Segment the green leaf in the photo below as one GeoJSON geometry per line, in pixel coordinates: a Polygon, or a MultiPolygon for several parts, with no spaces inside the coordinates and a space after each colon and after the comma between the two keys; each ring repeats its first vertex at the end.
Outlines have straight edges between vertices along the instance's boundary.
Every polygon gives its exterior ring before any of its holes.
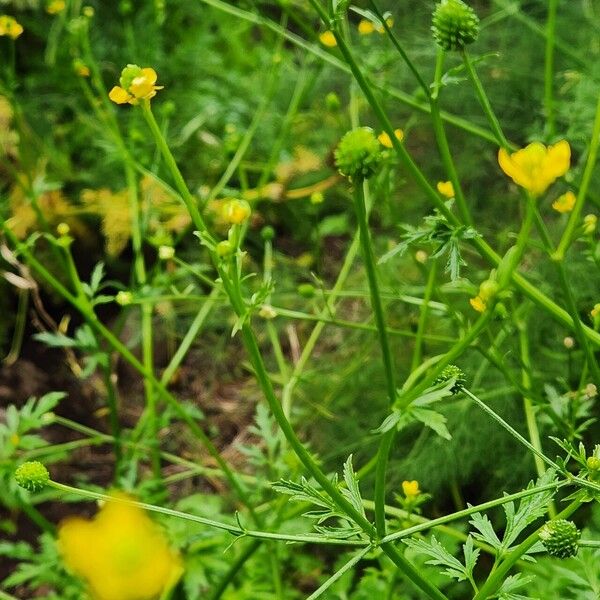
{"type": "Polygon", "coordinates": [[[354,471],[352,461],[352,455],[350,455],[344,464],[343,469],[343,477],[347,488],[341,490],[342,494],[346,497],[356,510],[364,516],[365,515],[363,503],[358,483],[358,479],[356,474],[354,471]]]}
{"type": "MultiPolygon", "coordinates": [[[[472,533],[473,537],[490,545],[497,550],[502,549],[502,543],[496,534],[490,521],[487,515],[483,515],[480,513],[474,513],[471,517],[470,523],[479,531],[472,533]]],[[[472,505],[468,505],[469,509],[472,505]]]]}
{"type": "Polygon", "coordinates": [[[444,415],[434,410],[414,407],[410,410],[411,414],[419,421],[434,431],[441,437],[448,440],[452,439],[452,437],[446,426],[447,419],[444,415]]]}
{"type": "MultiPolygon", "coordinates": [[[[436,538],[432,535],[431,541],[421,540],[404,540],[405,544],[416,552],[428,555],[431,559],[425,562],[426,564],[446,567],[442,574],[460,581],[468,579],[471,575],[472,568],[465,567],[459,560],[450,554],[436,538]]],[[[477,559],[477,555],[471,548],[469,556],[472,563],[474,555],[475,553],[475,562],[477,559]]]]}

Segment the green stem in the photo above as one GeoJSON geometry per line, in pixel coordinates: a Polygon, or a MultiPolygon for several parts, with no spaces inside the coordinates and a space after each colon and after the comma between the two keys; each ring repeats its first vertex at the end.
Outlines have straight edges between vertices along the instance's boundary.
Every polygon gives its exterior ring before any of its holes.
{"type": "Polygon", "coordinates": [[[422,356],[422,352],[424,337],[429,311],[429,303],[432,297],[436,281],[437,267],[437,262],[434,257],[431,261],[431,267],[428,272],[423,304],[421,306],[411,366],[411,373],[421,364],[422,356]]]}
{"type": "Polygon", "coordinates": [[[470,398],[485,412],[490,416],[524,446],[529,449],[532,453],[558,472],[561,470],[557,464],[546,456],[537,448],[533,445],[520,434],[500,416],[469,390],[463,387],[463,392],[470,398]]]}
{"type": "Polygon", "coordinates": [[[462,51],[463,60],[467,73],[475,89],[476,94],[492,129],[500,146],[507,150],[511,150],[510,145],[503,132],[499,122],[493,110],[490,102],[476,71],[471,61],[468,51],[464,47],[462,51]]]}
{"type": "Polygon", "coordinates": [[[337,581],[347,572],[362,560],[362,559],[373,549],[369,546],[360,551],[356,554],[342,566],[337,569],[334,575],[333,575],[327,580],[313,593],[305,600],[316,600],[320,597],[337,581]]]}
{"type": "MultiPolygon", "coordinates": [[[[478,593],[474,596],[473,600],[486,600],[492,597],[511,569],[515,564],[539,539],[539,535],[540,527],[520,544],[496,567],[478,593]]],[[[568,517],[574,513],[581,505],[581,500],[575,500],[555,517],[558,519],[563,519],[568,517]]]]}
{"type": "Polygon", "coordinates": [[[462,188],[450,149],[441,116],[439,102],[439,97],[441,90],[441,80],[445,55],[444,50],[438,49],[436,64],[435,77],[433,86],[434,92],[430,95],[431,117],[435,135],[439,151],[447,174],[453,186],[457,207],[464,223],[472,225],[473,221],[462,188]]]}
{"type": "MultiPolygon", "coordinates": [[[[367,183],[358,178],[354,183],[354,193],[355,209],[358,222],[363,259],[367,275],[371,299],[371,304],[379,336],[380,345],[383,358],[389,400],[390,406],[395,403],[396,391],[394,367],[386,329],[385,317],[378,284],[374,255],[369,227],[364,195],[364,188],[367,183]]],[[[378,453],[375,486],[375,522],[379,537],[385,536],[386,527],[385,512],[385,492],[387,464],[395,432],[391,430],[383,434],[378,453]]]]}
{"type": "Polygon", "coordinates": [[[586,163],[582,179],[577,196],[575,205],[569,216],[569,220],[556,250],[553,254],[553,258],[559,262],[563,260],[574,238],[575,231],[580,223],[580,217],[588,192],[598,155],[598,148],[600,144],[600,96],[599,96],[596,109],[592,135],[589,146],[586,163]]]}
{"type": "Polygon", "coordinates": [[[555,117],[553,93],[554,75],[554,52],[555,40],[556,20],[558,0],[549,0],[546,27],[545,61],[544,80],[544,105],[548,134],[551,138],[554,134],[555,128],[555,117]]]}

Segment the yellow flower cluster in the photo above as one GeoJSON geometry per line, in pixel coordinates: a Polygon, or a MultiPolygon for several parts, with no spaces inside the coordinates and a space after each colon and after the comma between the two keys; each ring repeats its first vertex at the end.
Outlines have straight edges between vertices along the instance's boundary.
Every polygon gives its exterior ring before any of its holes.
{"type": "MultiPolygon", "coordinates": [[[[384,131],[384,132],[380,133],[378,137],[379,142],[385,147],[389,149],[393,147],[392,141],[388,133],[384,131]]],[[[404,134],[403,130],[398,128],[394,130],[395,137],[401,142],[404,140],[404,134]]]]}
{"type": "Polygon", "coordinates": [[[7,36],[13,39],[17,38],[22,34],[24,30],[21,24],[18,23],[12,16],[6,15],[0,15],[0,36],[7,36]]]}
{"type": "Polygon", "coordinates": [[[61,524],[58,534],[59,549],[68,567],[76,574],[87,581],[93,600],[153,600],[173,587],[181,576],[183,569],[179,555],[170,548],[163,532],[147,515],[142,509],[134,505],[122,503],[128,496],[121,494],[115,496],[116,502],[107,502],[92,520],[72,517],[61,524]]]}
{"type": "Polygon", "coordinates": [[[535,196],[542,195],[553,182],[567,172],[570,166],[571,149],[567,141],[563,140],[556,144],[547,147],[541,143],[534,142],[510,155],[505,149],[500,149],[498,155],[498,162],[504,173],[508,176],[518,185],[524,188],[535,196]]]}
{"type": "Polygon", "coordinates": [[[122,70],[121,76],[119,82],[121,86],[114,86],[109,94],[109,98],[114,102],[118,104],[123,104],[128,103],[133,105],[138,104],[140,100],[144,99],[148,100],[154,97],[158,91],[164,87],[155,85],[157,80],[157,74],[155,70],[149,67],[141,68],[139,66],[130,64],[122,70]]]}

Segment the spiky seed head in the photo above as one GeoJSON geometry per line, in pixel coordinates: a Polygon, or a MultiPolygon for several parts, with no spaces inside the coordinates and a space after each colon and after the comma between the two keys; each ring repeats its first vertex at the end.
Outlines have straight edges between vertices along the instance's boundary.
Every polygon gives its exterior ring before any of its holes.
{"type": "Polygon", "coordinates": [[[462,390],[466,383],[466,375],[463,370],[455,365],[447,365],[436,379],[434,384],[444,383],[452,379],[455,379],[455,383],[451,389],[452,394],[456,394],[462,390]]]}
{"type": "Polygon", "coordinates": [[[461,0],[442,0],[436,7],[433,14],[432,25],[432,31],[437,44],[445,50],[460,50],[472,43],[477,39],[479,32],[479,19],[474,10],[461,0]]]}
{"type": "Polygon", "coordinates": [[[347,132],[340,141],[335,151],[335,163],[341,174],[353,179],[360,178],[366,179],[373,175],[378,169],[380,165],[382,157],[380,148],[380,144],[371,128],[367,127],[360,127],[347,132]]]}
{"type": "Polygon", "coordinates": [[[580,536],[580,532],[572,521],[568,521],[564,519],[555,520],[547,522],[540,531],[539,536],[549,555],[559,558],[567,558],[575,556],[578,550],[578,541],[580,536]]]}
{"type": "Polygon", "coordinates": [[[17,468],[14,475],[16,481],[19,486],[31,492],[35,492],[44,488],[47,484],[50,478],[47,468],[40,461],[30,461],[22,464],[17,468]]]}

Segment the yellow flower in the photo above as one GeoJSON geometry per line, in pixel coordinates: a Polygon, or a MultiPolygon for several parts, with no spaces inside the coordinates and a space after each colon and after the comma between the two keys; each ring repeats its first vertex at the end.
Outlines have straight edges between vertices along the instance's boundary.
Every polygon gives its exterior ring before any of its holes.
{"type": "Polygon", "coordinates": [[[12,17],[8,15],[0,15],[0,36],[7,36],[13,39],[17,38],[22,34],[24,30],[22,26],[12,17]]]}
{"type": "Polygon", "coordinates": [[[600,317],[600,303],[596,303],[590,313],[593,319],[600,317]]]}
{"type": "Polygon", "coordinates": [[[509,155],[504,149],[500,149],[498,155],[498,161],[501,168],[516,184],[524,188],[536,196],[541,194],[559,177],[565,174],[569,170],[571,152],[569,144],[565,139],[556,144],[547,147],[538,142],[534,142],[523,148],[509,155]]]}
{"type": "MultiPolygon", "coordinates": [[[[393,18],[389,17],[385,20],[385,22],[390,30],[393,26],[394,22],[393,18]]],[[[382,24],[381,25],[376,26],[376,28],[377,32],[381,34],[385,33],[385,29],[382,24]]]]}
{"type": "Polygon", "coordinates": [[[46,8],[46,13],[53,15],[57,14],[61,12],[66,8],[66,4],[65,0],[51,0],[48,4],[46,8]]]}
{"type": "Polygon", "coordinates": [[[337,46],[337,42],[335,36],[332,31],[328,30],[320,34],[319,39],[323,45],[329,47],[333,47],[337,46]]]}
{"type": "MultiPolygon", "coordinates": [[[[87,581],[93,600],[153,600],[175,585],[183,571],[182,563],[178,554],[170,548],[162,530],[137,506],[110,501],[106,503],[92,520],[77,518],[68,519],[60,525],[58,533],[58,546],[67,566],[76,574],[87,581]]],[[[129,500],[123,493],[114,496],[118,500],[129,500]]]]}
{"type": "Polygon", "coordinates": [[[233,199],[223,203],[221,216],[224,221],[229,224],[241,224],[249,218],[251,214],[251,209],[249,204],[244,200],[233,199]]]}
{"type": "Polygon", "coordinates": [[[447,181],[443,182],[441,181],[437,183],[437,188],[438,192],[449,199],[455,196],[453,185],[451,181],[447,181]]]}
{"type": "Polygon", "coordinates": [[[163,86],[156,86],[157,74],[154,69],[148,67],[144,68],[130,64],[122,70],[121,76],[119,82],[121,86],[114,86],[109,94],[109,98],[114,102],[118,104],[128,103],[133,105],[138,104],[139,100],[144,99],[148,100],[154,97],[159,89],[163,89],[163,86]]]}
{"type": "Polygon", "coordinates": [[[361,19],[358,25],[358,30],[359,34],[364,35],[369,35],[375,31],[375,26],[371,20],[365,19],[361,19]]]}
{"type": "MultiPolygon", "coordinates": [[[[393,146],[392,141],[388,133],[384,131],[384,132],[380,133],[378,137],[379,142],[386,148],[392,148],[393,146]]],[[[403,141],[404,137],[404,133],[402,129],[395,129],[394,133],[396,138],[401,142],[403,141]]]]}
{"type": "Polygon", "coordinates": [[[411,481],[402,481],[402,487],[404,494],[407,498],[413,498],[417,496],[421,493],[419,487],[418,481],[415,480],[411,481]]]}
{"type": "Polygon", "coordinates": [[[566,213],[572,211],[576,202],[576,196],[572,191],[568,191],[557,198],[552,204],[553,209],[560,213],[566,213]]]}
{"type": "Polygon", "coordinates": [[[470,299],[469,301],[473,309],[477,311],[478,312],[482,313],[486,310],[487,306],[485,300],[479,295],[475,297],[470,299]]]}

